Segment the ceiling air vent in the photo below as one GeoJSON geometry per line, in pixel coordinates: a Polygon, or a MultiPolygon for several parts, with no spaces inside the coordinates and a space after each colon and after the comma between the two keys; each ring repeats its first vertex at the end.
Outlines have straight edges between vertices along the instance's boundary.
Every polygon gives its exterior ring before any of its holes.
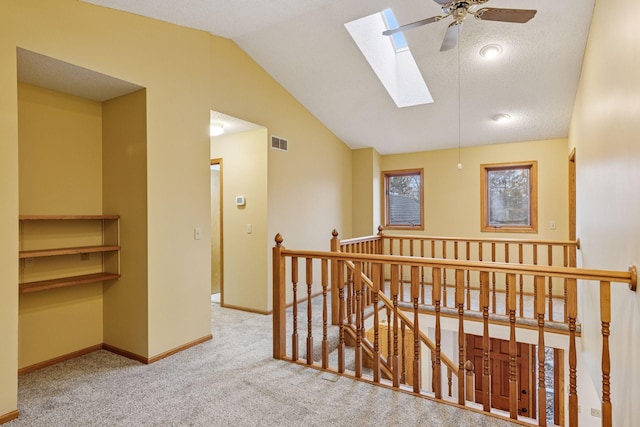
{"type": "Polygon", "coordinates": [[[286,139],[271,135],[271,148],[277,150],[284,151],[288,151],[288,140],[286,139]]]}

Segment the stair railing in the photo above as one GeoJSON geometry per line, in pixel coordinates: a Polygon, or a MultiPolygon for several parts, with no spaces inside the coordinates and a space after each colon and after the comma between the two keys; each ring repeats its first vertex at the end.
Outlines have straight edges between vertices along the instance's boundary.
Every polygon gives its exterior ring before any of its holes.
{"type": "MultiPolygon", "coordinates": [[[[612,284],[627,284],[635,292],[637,281],[635,265],[626,272],[517,264],[495,263],[372,254],[291,250],[284,248],[282,236],[278,235],[273,252],[273,358],[288,360],[402,390],[448,403],[443,396],[425,392],[420,383],[421,321],[425,304],[420,303],[419,280],[424,271],[429,271],[434,286],[445,285],[443,274],[445,270],[453,271],[455,279],[455,301],[458,311],[458,347],[463,350],[466,324],[465,289],[465,277],[470,273],[478,275],[480,286],[480,306],[483,334],[483,358],[481,366],[475,367],[477,373],[482,373],[483,409],[487,414],[498,416],[491,410],[489,353],[490,279],[492,274],[506,275],[506,298],[509,320],[509,369],[510,401],[509,419],[522,420],[517,411],[516,340],[516,285],[521,277],[532,278],[536,299],[535,308],[539,351],[543,351],[549,321],[545,319],[546,304],[544,298],[547,281],[551,279],[567,280],[569,355],[569,385],[568,389],[569,415],[569,426],[577,426],[578,415],[576,333],[578,280],[599,282],[601,298],[602,344],[602,426],[612,426],[612,408],[610,392],[611,371],[609,341],[611,316],[610,293],[612,284]],[[391,292],[393,350],[391,354],[392,380],[388,381],[379,374],[364,372],[362,358],[366,343],[363,322],[365,282],[361,273],[366,265],[371,267],[373,290],[386,280],[388,270],[391,292]],[[412,364],[413,368],[412,389],[400,384],[398,346],[401,312],[413,326],[414,336],[412,364]],[[348,263],[353,264],[353,286],[355,310],[355,350],[349,362],[346,358],[345,336],[347,308],[345,279],[351,270],[348,263]],[[401,306],[399,299],[401,286],[400,273],[403,269],[409,271],[411,303],[401,306]],[[337,293],[338,325],[330,328],[328,291],[337,293]],[[299,336],[298,315],[297,307],[305,305],[306,325],[306,334],[299,336]],[[316,359],[313,354],[317,351],[313,331],[322,328],[321,356],[316,359]],[[306,284],[306,296],[298,297],[299,270],[303,270],[306,284]],[[337,328],[337,345],[329,344],[329,331],[337,328]],[[337,362],[330,358],[334,345],[337,349],[337,362]],[[319,299],[314,300],[315,290],[321,292],[319,299]],[[287,301],[294,302],[288,314],[287,301]],[[306,347],[299,347],[299,340],[306,342],[306,347]],[[321,307],[314,310],[317,301],[321,307]]],[[[465,394],[465,357],[460,349],[457,382],[457,405],[470,406],[465,394]]],[[[544,402],[545,390],[544,381],[545,373],[544,362],[537,366],[538,399],[544,402]]],[[[545,405],[538,405],[537,419],[530,419],[530,425],[546,426],[545,405]]],[[[440,338],[436,332],[435,343],[437,361],[440,338]]],[[[373,298],[380,297],[380,292],[373,292],[373,298]]],[[[442,328],[436,323],[436,330],[442,328]]]]}

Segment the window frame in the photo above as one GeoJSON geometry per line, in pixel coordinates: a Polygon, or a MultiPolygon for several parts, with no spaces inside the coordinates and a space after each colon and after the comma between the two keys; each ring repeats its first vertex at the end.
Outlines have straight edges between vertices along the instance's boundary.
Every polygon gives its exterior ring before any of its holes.
{"type": "Polygon", "coordinates": [[[425,208],[424,203],[424,168],[415,168],[413,169],[408,169],[384,171],[382,173],[382,195],[384,226],[385,229],[405,230],[425,230],[424,213],[425,208]],[[415,225],[407,224],[390,224],[389,205],[388,197],[389,195],[389,178],[403,176],[407,176],[409,175],[419,175],[420,179],[420,200],[419,204],[420,208],[420,224],[415,225]]]}
{"type": "Polygon", "coordinates": [[[520,233],[538,233],[538,200],[537,167],[537,161],[527,161],[525,162],[517,162],[486,164],[481,164],[481,175],[480,179],[481,185],[481,232],[497,232],[520,233]],[[489,189],[488,176],[490,171],[512,170],[515,169],[529,169],[529,196],[530,200],[529,207],[529,225],[506,225],[496,226],[488,224],[490,216],[489,211],[490,206],[489,199],[489,189]]]}

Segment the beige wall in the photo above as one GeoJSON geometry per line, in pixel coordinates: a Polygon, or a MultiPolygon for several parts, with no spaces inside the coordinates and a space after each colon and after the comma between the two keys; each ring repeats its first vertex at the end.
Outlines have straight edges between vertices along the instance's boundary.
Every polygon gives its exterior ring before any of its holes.
{"type": "MultiPolygon", "coordinates": [[[[640,145],[637,140],[640,129],[640,83],[638,79],[640,28],[640,10],[632,0],[597,0],[595,9],[570,131],[570,145],[576,148],[577,178],[577,234],[581,241],[581,263],[583,267],[622,270],[633,264],[638,265],[640,257],[640,145]]],[[[612,284],[611,361],[612,370],[611,391],[614,415],[613,424],[617,426],[635,426],[640,416],[640,407],[637,403],[640,374],[637,359],[640,349],[640,335],[637,330],[640,319],[640,299],[637,293],[632,293],[623,285],[612,284]]],[[[581,283],[581,313],[594,315],[583,315],[583,335],[584,355],[600,396],[600,346],[601,338],[598,311],[599,294],[597,285],[581,283]]]]}
{"type": "Polygon", "coordinates": [[[380,224],[380,166],[381,156],[372,148],[352,150],[353,183],[352,212],[352,227],[354,236],[366,236],[378,233],[377,229],[380,224]]]}
{"type": "Polygon", "coordinates": [[[381,167],[383,171],[416,168],[424,168],[425,230],[421,234],[441,236],[490,237],[504,238],[509,237],[564,240],[568,238],[567,139],[548,140],[463,148],[461,154],[463,169],[457,170],[458,156],[458,149],[382,156],[381,167]],[[480,232],[480,165],[488,163],[517,162],[535,160],[538,164],[538,216],[539,228],[537,234],[486,233],[480,232]],[[556,221],[556,230],[549,230],[550,221],[556,221]]]}
{"type": "Polygon", "coordinates": [[[260,129],[254,131],[216,137],[211,139],[211,157],[223,159],[223,219],[224,282],[222,296],[222,304],[226,306],[240,307],[252,310],[266,312],[268,307],[267,298],[267,253],[265,249],[267,237],[267,129],[260,129]],[[235,202],[236,196],[245,196],[246,206],[237,206],[235,202]],[[251,226],[251,233],[247,232],[247,225],[251,226]]]}
{"type": "MultiPolygon", "coordinates": [[[[102,212],[102,107],[100,103],[21,83],[18,88],[19,152],[19,180],[20,214],[98,214],[102,212]]],[[[102,288],[100,284],[90,284],[85,286],[21,295],[19,301],[19,367],[21,368],[98,344],[103,343],[102,300],[102,288]]],[[[73,246],[84,244],[100,244],[99,224],[82,223],[57,224],[24,223],[21,234],[22,249],[48,248],[52,245],[73,246]],[[76,235],[86,240],[79,244],[76,235]]],[[[90,273],[100,268],[100,256],[95,254],[87,261],[79,264],[76,256],[37,258],[31,263],[20,263],[20,275],[24,281],[52,279],[51,271],[77,273],[76,266],[90,273]]]]}
{"type": "MultiPolygon", "coordinates": [[[[308,230],[307,222],[319,219],[319,225],[298,241],[300,247],[318,246],[317,237],[322,235],[322,246],[327,245],[332,227],[351,234],[351,151],[231,41],[193,30],[72,0],[26,0],[2,2],[0,18],[0,117],[0,231],[0,282],[16,284],[19,278],[16,257],[18,249],[18,125],[16,67],[16,48],[20,47],[146,87],[146,189],[147,289],[136,288],[137,298],[147,298],[139,316],[147,318],[146,344],[135,339],[135,348],[152,357],[210,334],[210,142],[207,134],[210,111],[215,110],[267,126],[274,134],[289,138],[291,149],[288,156],[281,159],[268,157],[268,205],[276,207],[269,210],[265,236],[281,231],[286,237],[308,230]],[[202,240],[194,240],[194,227],[202,228],[202,240]],[[316,182],[322,197],[308,191],[316,182]]],[[[0,415],[15,411],[18,341],[18,294],[15,286],[1,286],[0,294],[0,415]]],[[[268,288],[260,303],[260,307],[270,307],[268,288]]],[[[129,336],[116,338],[124,346],[132,345],[129,336]]],[[[263,251],[272,245],[265,237],[261,247],[263,251]]],[[[144,277],[145,271],[136,271],[138,279],[144,277]]]]}
{"type": "Polygon", "coordinates": [[[123,249],[120,254],[120,280],[104,284],[104,342],[120,349],[145,357],[149,354],[148,345],[148,317],[147,210],[147,175],[146,90],[141,90],[134,93],[104,102],[103,107],[102,151],[103,173],[103,210],[105,214],[119,214],[121,218],[120,223],[120,244],[123,249]]]}

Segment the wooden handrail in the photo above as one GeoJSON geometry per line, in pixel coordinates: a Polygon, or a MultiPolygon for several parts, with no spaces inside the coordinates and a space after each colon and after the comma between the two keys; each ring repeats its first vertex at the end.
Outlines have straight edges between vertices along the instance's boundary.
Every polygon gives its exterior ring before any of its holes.
{"type": "Polygon", "coordinates": [[[531,275],[543,275],[561,278],[612,282],[629,284],[635,292],[637,285],[637,271],[636,266],[631,266],[627,272],[608,270],[599,270],[570,267],[538,266],[523,264],[492,263],[473,261],[455,260],[436,258],[425,258],[384,255],[301,250],[292,250],[282,249],[282,256],[296,256],[302,258],[323,258],[331,260],[340,260],[345,261],[354,260],[385,264],[414,265],[428,267],[482,271],[531,275]]]}
{"type": "MultiPolygon", "coordinates": [[[[419,240],[431,240],[453,242],[487,243],[508,244],[527,244],[550,245],[561,246],[565,245],[570,246],[576,246],[577,249],[580,249],[580,239],[563,241],[559,240],[546,240],[528,239],[506,238],[474,238],[460,237],[438,236],[406,235],[396,234],[384,234],[381,236],[370,236],[363,239],[370,239],[370,237],[374,237],[388,239],[419,240]]],[[[343,242],[347,242],[352,243],[354,239],[350,239],[343,242]]]]}

